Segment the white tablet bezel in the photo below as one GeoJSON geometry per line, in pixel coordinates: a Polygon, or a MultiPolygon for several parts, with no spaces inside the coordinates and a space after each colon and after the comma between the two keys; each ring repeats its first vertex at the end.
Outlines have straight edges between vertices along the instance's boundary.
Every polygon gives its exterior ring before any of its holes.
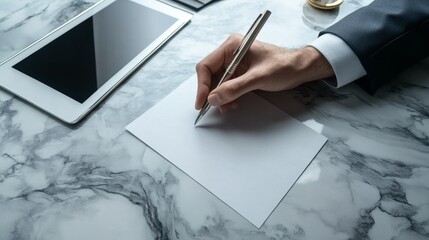
{"type": "Polygon", "coordinates": [[[13,56],[3,63],[0,67],[0,86],[6,90],[47,112],[67,123],[74,124],[80,120],[100,102],[128,76],[176,32],[182,28],[192,18],[192,14],[178,9],[154,0],[129,0],[154,9],[177,19],[177,21],[113,76],[85,101],[80,103],[52,88],[36,80],[13,68],[13,66],[66,32],[92,16],[99,11],[115,1],[113,0],[103,0],[48,34],[39,40],[13,56]]]}

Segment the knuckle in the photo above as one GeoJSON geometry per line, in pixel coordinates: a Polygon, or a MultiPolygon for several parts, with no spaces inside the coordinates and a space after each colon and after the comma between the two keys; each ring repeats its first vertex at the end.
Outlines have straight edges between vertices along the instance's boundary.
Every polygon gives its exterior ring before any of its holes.
{"type": "Polygon", "coordinates": [[[195,67],[195,68],[197,72],[202,70],[204,66],[203,65],[202,61],[201,61],[197,63],[195,67]]]}
{"type": "Polygon", "coordinates": [[[231,98],[237,95],[239,92],[242,86],[241,85],[238,81],[230,81],[228,85],[226,87],[226,94],[231,98]]]}
{"type": "Polygon", "coordinates": [[[234,44],[239,43],[241,40],[242,38],[243,37],[239,34],[233,33],[235,34],[231,34],[228,38],[228,42],[234,44]]]}

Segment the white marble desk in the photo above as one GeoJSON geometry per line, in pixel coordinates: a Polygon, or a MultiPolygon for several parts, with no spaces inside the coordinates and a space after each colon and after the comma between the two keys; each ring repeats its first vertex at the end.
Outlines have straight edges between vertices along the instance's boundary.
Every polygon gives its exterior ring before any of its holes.
{"type": "MultiPolygon", "coordinates": [[[[261,35],[261,39],[287,47],[300,47],[316,38],[318,32],[362,5],[368,4],[369,0],[346,0],[340,10],[328,13],[313,10],[302,0],[287,1],[283,0],[222,0],[196,14],[193,21],[145,64],[78,126],[69,127],[0,90],[0,239],[80,239],[267,239],[429,239],[429,60],[422,62],[371,97],[353,85],[335,91],[321,83],[308,84],[292,91],[275,94],[270,94],[269,98],[298,119],[307,123],[329,138],[328,142],[261,229],[257,229],[183,173],[145,146],[125,130],[125,126],[173,90],[182,82],[194,74],[195,64],[217,46],[231,33],[245,31],[250,23],[261,10],[269,9],[274,12],[261,35]]],[[[91,5],[93,0],[25,0],[21,1],[3,0],[0,4],[0,59],[5,58],[91,5]]]]}

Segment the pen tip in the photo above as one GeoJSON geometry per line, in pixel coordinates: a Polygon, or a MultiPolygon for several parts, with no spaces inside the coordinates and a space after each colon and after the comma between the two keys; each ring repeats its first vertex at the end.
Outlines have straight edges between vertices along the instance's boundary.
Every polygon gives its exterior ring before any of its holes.
{"type": "Polygon", "coordinates": [[[194,123],[194,126],[198,123],[202,116],[200,113],[194,123]]]}

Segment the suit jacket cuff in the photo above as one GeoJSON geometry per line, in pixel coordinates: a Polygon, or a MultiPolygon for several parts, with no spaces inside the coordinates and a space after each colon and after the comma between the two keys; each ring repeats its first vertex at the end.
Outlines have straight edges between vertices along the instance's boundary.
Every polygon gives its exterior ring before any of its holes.
{"type": "Polygon", "coordinates": [[[333,87],[338,88],[348,84],[349,83],[366,75],[366,72],[358,58],[351,48],[340,38],[332,34],[327,33],[322,35],[310,44],[309,45],[317,49],[328,61],[331,65],[335,73],[335,77],[331,79],[326,79],[325,82],[333,87]]]}

